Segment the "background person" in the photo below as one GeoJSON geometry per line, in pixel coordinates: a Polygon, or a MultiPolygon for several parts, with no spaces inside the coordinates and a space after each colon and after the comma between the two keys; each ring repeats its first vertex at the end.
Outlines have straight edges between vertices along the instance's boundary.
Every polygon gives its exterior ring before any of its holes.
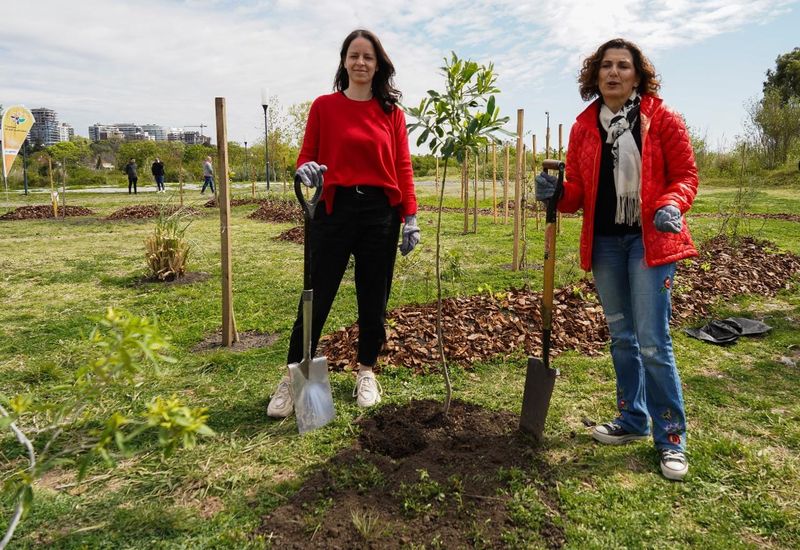
{"type": "Polygon", "coordinates": [[[151,166],[151,172],[155,180],[157,187],[157,192],[164,192],[165,190],[164,184],[165,172],[165,167],[163,161],[160,160],[157,156],[151,166]]]}
{"type": "MultiPolygon", "coordinates": [[[[670,335],[671,295],[676,261],[697,255],[683,216],[691,207],[699,183],[690,138],[681,116],[666,107],[657,95],[660,85],[653,66],[636,45],[622,39],[614,39],[600,46],[597,51],[585,60],[579,78],[581,97],[587,101],[597,97],[578,117],[570,132],[563,196],[557,198],[559,211],[570,213],[584,209],[580,248],[582,269],[592,270],[611,336],[611,353],[616,374],[618,417],[593,429],[592,436],[604,444],[622,444],[648,437],[652,420],[652,435],[660,455],[661,472],[669,479],[681,480],[687,472],[685,408],[670,335]]],[[[536,199],[545,201],[553,197],[555,178],[544,173],[536,178],[536,199]]]]}
{"type": "MultiPolygon", "coordinates": [[[[312,347],[314,351],[351,255],[354,256],[359,331],[358,354],[359,369],[353,394],[359,406],[368,407],[380,402],[380,387],[372,370],[386,337],[384,323],[396,255],[400,223],[404,220],[401,254],[407,254],[418,244],[420,232],[416,222],[417,208],[404,114],[397,104],[402,95],[393,84],[394,67],[377,37],[367,30],[356,30],[346,37],[340,50],[340,62],[334,82],[335,93],[318,97],[311,106],[302,147],[297,163],[297,174],[306,186],[324,186],[310,229],[311,276],[314,293],[312,347]]],[[[291,414],[293,407],[288,374],[280,382],[268,406],[268,416],[282,418],[291,414]]],[[[294,363],[302,360],[302,302],[291,334],[287,363],[294,363]]]]}
{"type": "Polygon", "coordinates": [[[214,182],[214,174],[212,161],[212,157],[208,156],[205,160],[203,165],[203,169],[204,183],[201,190],[202,195],[205,191],[206,187],[210,187],[211,193],[213,194],[215,193],[214,182]]]}
{"type": "Polygon", "coordinates": [[[137,187],[138,177],[136,161],[132,158],[125,166],[123,170],[127,174],[128,180],[128,189],[130,195],[133,190],[133,194],[137,194],[137,187]]]}

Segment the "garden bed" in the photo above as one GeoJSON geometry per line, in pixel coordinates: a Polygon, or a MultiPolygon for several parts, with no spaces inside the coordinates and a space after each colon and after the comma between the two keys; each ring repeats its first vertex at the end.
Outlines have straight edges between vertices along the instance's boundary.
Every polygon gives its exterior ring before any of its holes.
{"type": "Polygon", "coordinates": [[[274,199],[267,199],[262,202],[260,207],[248,216],[248,218],[263,221],[275,223],[287,223],[285,222],[297,223],[302,221],[303,217],[302,211],[297,201],[293,201],[274,199]]]}
{"type": "MultiPolygon", "coordinates": [[[[38,205],[20,206],[0,216],[0,220],[18,220],[55,218],[51,204],[45,205],[38,205]]],[[[58,210],[58,217],[66,216],[67,217],[90,216],[96,214],[91,210],[81,206],[74,206],[70,205],[63,207],[59,205],[58,210]]]]}
{"type": "Polygon", "coordinates": [[[169,216],[179,211],[184,215],[193,216],[197,216],[202,215],[200,211],[192,207],[182,207],[174,205],[141,204],[143,205],[132,205],[121,208],[115,211],[105,219],[109,220],[138,219],[148,219],[155,218],[162,214],[169,216]]]}

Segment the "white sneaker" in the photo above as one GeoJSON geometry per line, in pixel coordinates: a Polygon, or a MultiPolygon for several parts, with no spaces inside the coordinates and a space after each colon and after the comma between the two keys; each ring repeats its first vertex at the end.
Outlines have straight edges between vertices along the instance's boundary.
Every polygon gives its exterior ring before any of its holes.
{"type": "Polygon", "coordinates": [[[364,408],[373,406],[381,401],[382,388],[371,370],[359,371],[352,397],[356,397],[358,407],[364,408]]]}
{"type": "Polygon", "coordinates": [[[291,386],[290,377],[287,375],[282,378],[270,400],[267,410],[268,416],[274,418],[285,418],[291,415],[293,411],[293,400],[291,392],[291,386]]]}
{"type": "Polygon", "coordinates": [[[660,450],[661,456],[660,463],[662,474],[668,479],[677,481],[681,481],[688,472],[688,461],[684,453],[680,451],[669,449],[664,449],[660,450]]]}

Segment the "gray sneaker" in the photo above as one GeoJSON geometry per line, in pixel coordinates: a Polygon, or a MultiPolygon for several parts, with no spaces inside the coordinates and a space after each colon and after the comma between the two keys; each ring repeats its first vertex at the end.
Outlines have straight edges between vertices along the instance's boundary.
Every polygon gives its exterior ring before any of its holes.
{"type": "Polygon", "coordinates": [[[682,481],[688,470],[688,461],[684,452],[671,449],[662,449],[659,451],[661,456],[660,463],[662,474],[668,479],[678,481],[682,481]]]}
{"type": "Polygon", "coordinates": [[[614,422],[610,422],[593,427],[591,435],[594,439],[604,444],[617,445],[625,444],[633,441],[647,439],[649,435],[635,434],[627,431],[618,424],[614,422]]]}
{"type": "Polygon", "coordinates": [[[373,372],[371,371],[366,371],[362,374],[360,371],[357,376],[357,381],[352,395],[356,398],[358,406],[364,408],[373,406],[381,401],[381,397],[382,389],[373,372]]]}
{"type": "Polygon", "coordinates": [[[267,410],[268,416],[274,418],[285,418],[291,415],[293,411],[293,402],[290,379],[288,375],[282,378],[270,400],[267,410]]]}

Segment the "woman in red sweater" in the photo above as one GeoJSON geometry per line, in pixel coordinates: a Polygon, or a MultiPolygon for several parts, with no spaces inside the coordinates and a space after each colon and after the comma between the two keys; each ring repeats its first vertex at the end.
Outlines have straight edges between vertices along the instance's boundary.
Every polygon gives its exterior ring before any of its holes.
{"type": "MultiPolygon", "coordinates": [[[[368,30],[355,30],[346,37],[340,50],[340,62],[334,82],[335,93],[318,97],[311,106],[301,151],[297,161],[297,174],[305,185],[312,187],[322,186],[321,205],[316,209],[310,230],[312,284],[314,289],[312,351],[316,346],[351,255],[354,256],[359,331],[358,354],[359,367],[354,394],[360,407],[368,407],[380,402],[380,387],[372,370],[385,339],[385,316],[395,262],[400,226],[403,221],[401,253],[407,255],[419,243],[420,231],[416,221],[417,208],[404,114],[397,104],[402,95],[393,84],[394,67],[377,37],[368,30]]],[[[288,373],[280,382],[268,405],[268,416],[282,418],[294,411],[288,373]]],[[[294,363],[302,360],[302,303],[292,330],[287,362],[294,363]]]]}
{"type": "MultiPolygon", "coordinates": [[[[555,199],[561,212],[575,212],[582,207],[581,262],[583,269],[592,271],[611,336],[611,352],[617,380],[617,418],[594,428],[591,436],[601,443],[617,445],[648,438],[650,431],[660,454],[661,471],[667,479],[680,480],[687,474],[685,408],[670,335],[671,295],[676,261],[697,255],[683,216],[690,208],[697,191],[698,179],[690,138],[681,116],[667,108],[657,96],[660,85],[653,66],[636,45],[619,38],[602,44],[595,53],[585,60],[579,79],[581,95],[585,101],[598,97],[576,120],[570,135],[563,195],[555,199]]],[[[542,173],[536,180],[537,200],[553,199],[555,178],[542,173]]]]}

